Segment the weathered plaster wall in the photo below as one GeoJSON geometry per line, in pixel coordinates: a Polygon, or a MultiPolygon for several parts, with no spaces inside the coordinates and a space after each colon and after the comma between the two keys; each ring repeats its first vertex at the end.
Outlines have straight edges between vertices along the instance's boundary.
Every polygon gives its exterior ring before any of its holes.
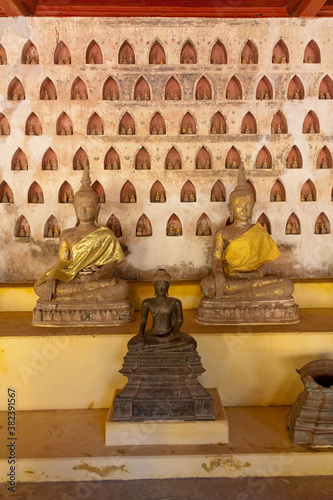
{"type": "Polygon", "coordinates": [[[225,158],[231,146],[237,148],[250,180],[255,187],[257,200],[253,217],[254,222],[264,212],[269,220],[273,237],[280,247],[283,255],[272,267],[275,272],[294,277],[314,277],[333,276],[333,247],[331,234],[314,234],[315,221],[322,211],[333,224],[332,169],[317,169],[317,156],[325,145],[331,151],[333,123],[332,100],[318,99],[320,82],[327,74],[332,77],[332,21],[326,19],[304,20],[295,19],[247,20],[153,19],[34,19],[0,20],[0,42],[6,51],[8,64],[0,66],[0,112],[8,118],[11,134],[0,136],[0,184],[4,179],[13,191],[14,204],[0,203],[1,225],[0,281],[32,281],[56,260],[57,238],[44,238],[46,220],[53,214],[62,230],[76,223],[73,205],[58,203],[58,191],[66,179],[75,191],[80,185],[81,171],[73,171],[73,156],[81,146],[88,155],[93,181],[98,180],[105,190],[106,203],[102,204],[99,222],[104,225],[112,213],[118,217],[122,228],[121,242],[128,247],[129,255],[118,271],[126,278],[149,279],[156,267],[163,265],[170,269],[174,278],[199,279],[209,271],[212,236],[196,236],[196,225],[201,214],[206,213],[210,220],[212,232],[228,217],[227,203],[210,202],[212,185],[219,179],[225,184],[227,197],[235,185],[237,170],[225,169],[225,158]],[[39,65],[21,64],[22,49],[29,38],[39,51],[39,65]],[[272,50],[280,38],[286,43],[289,53],[289,64],[272,64],[272,50]],[[258,64],[241,64],[241,51],[249,38],[258,48],[258,64]],[[151,101],[134,101],[134,87],[140,76],[144,76],[150,87],[151,101]],[[119,101],[102,100],[103,85],[110,75],[119,84],[119,101]],[[304,87],[304,100],[287,100],[287,88],[295,74],[299,77],[304,87]],[[218,39],[224,43],[228,59],[227,64],[210,64],[210,51],[218,39]],[[166,65],[148,65],[150,48],[157,39],[166,53],[166,65]],[[72,120],[74,132],[71,136],[56,135],[56,121],[64,110],[72,120]],[[179,81],[182,94],[181,101],[165,100],[165,85],[172,75],[179,81]],[[86,64],[86,49],[93,38],[98,43],[103,55],[103,64],[86,64]],[[320,49],[321,63],[303,64],[304,49],[313,38],[320,49]],[[71,56],[71,65],[54,65],[54,51],[61,40],[68,46],[71,56]],[[180,64],[180,51],[188,38],[196,48],[197,64],[180,64]],[[135,64],[118,64],[118,51],[125,40],[130,41],[135,53],[135,64]],[[243,96],[242,100],[226,100],[226,87],[233,74],[240,80],[243,96]],[[212,100],[196,100],[195,87],[201,76],[205,76],[212,87],[212,100]],[[119,136],[119,121],[126,111],[135,119],[136,135],[119,136]],[[284,114],[288,127],[288,134],[271,135],[271,121],[278,110],[284,114]],[[87,135],[87,122],[94,112],[98,113],[104,124],[104,136],[87,135]],[[320,134],[304,134],[302,128],[305,117],[312,109],[319,119],[320,134]],[[119,153],[122,170],[104,170],[104,158],[111,145],[119,153]],[[272,85],[273,99],[260,101],[256,99],[257,84],[265,75],[272,85]],[[195,157],[203,145],[211,155],[212,170],[195,170],[195,157]],[[24,86],[25,100],[14,101],[7,98],[9,84],[16,76],[24,86]],[[286,157],[294,144],[300,150],[303,162],[302,169],[286,169],[286,157]],[[88,100],[71,100],[71,86],[78,76],[86,83],[88,100]],[[182,160],[182,170],[165,170],[165,158],[172,146],[176,148],[182,160]],[[167,203],[150,203],[150,190],[156,179],[162,183],[166,191],[167,203]],[[32,111],[37,115],[42,125],[43,135],[26,136],[26,121],[32,111]],[[135,156],[142,146],[149,151],[152,170],[135,170],[135,156]],[[151,237],[136,237],[136,224],[143,212],[149,217],[153,233],[151,237]],[[150,122],[156,111],[162,115],[166,124],[166,135],[149,135],[150,122]],[[57,100],[40,100],[40,86],[47,76],[56,86],[57,100]],[[180,135],[180,122],[187,111],[193,115],[197,129],[196,135],[180,135]],[[218,111],[225,117],[227,128],[226,135],[210,134],[212,116],[218,111]],[[196,188],[196,203],[181,203],[180,198],[181,188],[189,178],[196,188]],[[20,147],[28,158],[28,171],[11,171],[12,157],[20,147]],[[136,189],[137,203],[120,203],[120,190],[128,179],[136,189]],[[166,236],[166,223],[174,212],[182,222],[183,236],[166,236]],[[57,154],[58,171],[42,171],[42,159],[49,146],[57,154]],[[300,202],[301,187],[309,178],[316,187],[316,202],[300,202]],[[272,169],[256,169],[256,156],[264,145],[269,150],[272,160],[272,169]],[[286,193],[286,202],[270,202],[270,189],[278,178],[283,183],[286,193]],[[15,223],[22,214],[30,224],[31,238],[14,237],[15,223]],[[44,193],[44,204],[28,203],[28,191],[33,181],[38,182],[44,193]],[[257,134],[241,134],[241,122],[249,110],[257,121],[257,134]],[[301,235],[285,235],[286,221],[294,211],[301,223],[301,235]]]}

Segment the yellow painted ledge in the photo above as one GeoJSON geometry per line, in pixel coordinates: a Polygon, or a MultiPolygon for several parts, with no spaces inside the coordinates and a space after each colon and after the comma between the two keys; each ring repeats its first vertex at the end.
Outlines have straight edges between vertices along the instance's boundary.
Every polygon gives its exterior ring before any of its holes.
{"type": "MultiPolygon", "coordinates": [[[[333,280],[327,279],[321,280],[294,280],[295,289],[294,294],[295,302],[302,308],[333,308],[333,280]]],[[[33,284],[14,283],[8,284],[4,283],[0,285],[0,311],[32,311],[35,306],[38,297],[34,294],[33,284]]],[[[184,309],[197,309],[202,296],[199,285],[199,281],[180,281],[172,284],[170,288],[170,295],[178,297],[182,301],[184,309]]],[[[151,282],[133,282],[129,284],[130,288],[129,299],[136,310],[141,309],[141,303],[146,298],[152,296],[153,292],[153,288],[151,282]]]]}

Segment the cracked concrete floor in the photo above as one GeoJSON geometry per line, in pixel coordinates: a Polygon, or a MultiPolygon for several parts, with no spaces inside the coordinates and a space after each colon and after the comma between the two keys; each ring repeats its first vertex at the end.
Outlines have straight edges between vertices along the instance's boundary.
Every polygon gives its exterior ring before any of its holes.
{"type": "Polygon", "coordinates": [[[206,479],[177,479],[83,482],[17,483],[15,493],[8,491],[5,484],[0,484],[0,499],[9,500],[175,500],[179,499],[186,500],[333,500],[333,476],[313,476],[311,477],[245,478],[230,479],[226,478],[206,479]]]}

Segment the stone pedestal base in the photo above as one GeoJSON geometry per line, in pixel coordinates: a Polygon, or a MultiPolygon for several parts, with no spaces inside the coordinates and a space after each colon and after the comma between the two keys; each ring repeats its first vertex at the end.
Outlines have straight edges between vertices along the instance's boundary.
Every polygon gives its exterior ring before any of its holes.
{"type": "Polygon", "coordinates": [[[230,299],[226,300],[203,297],[200,303],[196,319],[199,323],[208,324],[263,324],[268,323],[272,324],[291,323],[297,323],[299,319],[298,307],[295,303],[293,298],[276,300],[234,300],[230,299]]]}
{"type": "Polygon", "coordinates": [[[173,351],[159,352],[157,349],[151,353],[147,350],[136,352],[128,352],[124,360],[123,368],[119,371],[128,378],[128,382],[123,390],[116,397],[114,401],[114,421],[178,420],[214,420],[214,403],[212,398],[197,380],[198,375],[205,371],[202,366],[200,357],[196,351],[185,352],[173,351]]]}
{"type": "Polygon", "coordinates": [[[75,302],[67,303],[47,302],[39,299],[33,312],[33,325],[42,326],[96,326],[119,325],[125,325],[134,321],[134,311],[128,299],[115,302],[75,302]]]}
{"type": "Polygon", "coordinates": [[[114,410],[112,402],[106,423],[105,432],[105,446],[123,446],[133,444],[133,440],[139,445],[187,445],[224,444],[229,442],[229,432],[228,421],[217,389],[206,389],[214,401],[214,416],[215,420],[211,421],[208,420],[188,422],[190,421],[170,420],[163,421],[159,420],[139,422],[124,422],[114,421],[114,410]]]}

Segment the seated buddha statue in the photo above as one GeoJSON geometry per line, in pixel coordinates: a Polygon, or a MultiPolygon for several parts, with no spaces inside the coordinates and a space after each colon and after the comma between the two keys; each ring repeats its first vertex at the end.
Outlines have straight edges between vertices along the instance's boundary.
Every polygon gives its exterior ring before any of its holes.
{"type": "Polygon", "coordinates": [[[78,221],[76,227],[64,230],[61,234],[59,242],[59,261],[44,273],[35,284],[35,292],[39,297],[34,314],[33,324],[69,325],[73,324],[112,324],[127,323],[133,320],[133,312],[128,300],[128,284],[124,281],[115,277],[113,273],[114,267],[125,258],[122,248],[114,233],[106,226],[98,227],[96,223],[99,210],[99,198],[97,193],[92,189],[88,166],[86,164],[81,182],[81,186],[74,196],[74,206],[78,221]]]}
{"type": "Polygon", "coordinates": [[[147,351],[151,352],[154,351],[194,351],[196,348],[196,342],[191,336],[180,331],[183,324],[183,320],[182,305],[179,299],[167,296],[171,279],[170,275],[163,269],[159,269],[153,276],[153,283],[155,291],[155,297],[144,299],[142,306],[139,333],[129,341],[128,348],[130,352],[147,351]],[[145,330],[149,312],[152,314],[152,325],[149,330],[145,330]]]}
{"type": "Polygon", "coordinates": [[[214,236],[211,262],[213,274],[203,279],[199,285],[204,296],[200,305],[197,320],[204,323],[293,322],[298,321],[298,309],[295,305],[292,296],[294,287],[290,280],[282,279],[267,274],[269,263],[280,256],[280,251],[267,231],[260,223],[252,224],[251,219],[254,206],[254,196],[251,190],[247,188],[244,169],[239,170],[237,187],[231,192],[229,199],[230,221],[229,225],[224,224],[218,228],[214,236]]]}

